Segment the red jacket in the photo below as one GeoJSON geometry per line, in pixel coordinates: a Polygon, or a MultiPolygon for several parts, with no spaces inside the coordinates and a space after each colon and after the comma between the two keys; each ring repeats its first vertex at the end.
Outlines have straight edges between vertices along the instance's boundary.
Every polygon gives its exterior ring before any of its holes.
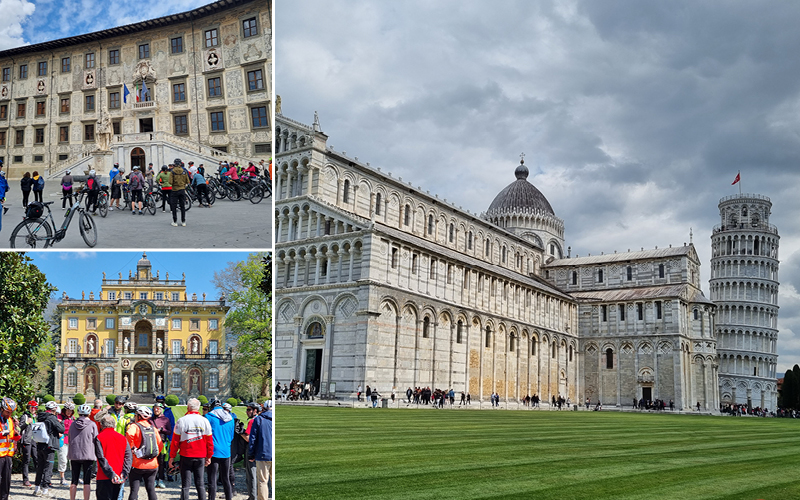
{"type": "Polygon", "coordinates": [[[181,457],[192,458],[211,458],[213,455],[213,443],[211,426],[208,420],[204,417],[200,416],[198,412],[190,411],[176,422],[170,448],[170,458],[174,459],[177,453],[180,452],[181,457]]]}
{"type": "Polygon", "coordinates": [[[131,449],[126,438],[114,430],[114,428],[106,428],[99,434],[95,443],[95,450],[98,461],[97,480],[109,480],[116,474],[124,478],[128,476],[132,463],[132,456],[131,449]]]}

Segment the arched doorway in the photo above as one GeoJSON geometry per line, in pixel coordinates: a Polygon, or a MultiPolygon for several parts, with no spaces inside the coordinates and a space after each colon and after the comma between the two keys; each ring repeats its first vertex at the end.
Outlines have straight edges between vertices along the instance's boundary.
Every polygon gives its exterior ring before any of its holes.
{"type": "Polygon", "coordinates": [[[134,366],[134,393],[140,394],[147,393],[151,393],[151,386],[152,368],[148,362],[141,361],[134,366]]]}
{"type": "Polygon", "coordinates": [[[152,326],[149,321],[142,320],[137,322],[135,328],[135,335],[134,342],[136,354],[151,354],[151,348],[152,326]]]}
{"type": "Polygon", "coordinates": [[[192,395],[201,394],[203,391],[203,385],[202,374],[199,368],[193,368],[188,371],[189,379],[189,394],[192,395]]]}
{"type": "Polygon", "coordinates": [[[97,369],[92,366],[87,368],[85,372],[85,386],[84,393],[88,395],[89,394],[99,394],[98,388],[99,384],[99,381],[97,369]]]}
{"type": "Polygon", "coordinates": [[[138,166],[142,169],[146,164],[146,159],[145,154],[142,148],[136,147],[131,152],[131,170],[133,166],[138,166]]]}

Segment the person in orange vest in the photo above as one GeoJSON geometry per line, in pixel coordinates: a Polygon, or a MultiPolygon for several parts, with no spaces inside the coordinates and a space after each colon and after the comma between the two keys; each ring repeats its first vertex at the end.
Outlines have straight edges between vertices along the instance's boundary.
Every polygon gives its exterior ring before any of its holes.
{"type": "Polygon", "coordinates": [[[17,406],[16,402],[10,398],[5,397],[0,400],[0,500],[8,500],[10,491],[11,482],[12,464],[16,443],[20,438],[15,422],[12,416],[17,406]]]}

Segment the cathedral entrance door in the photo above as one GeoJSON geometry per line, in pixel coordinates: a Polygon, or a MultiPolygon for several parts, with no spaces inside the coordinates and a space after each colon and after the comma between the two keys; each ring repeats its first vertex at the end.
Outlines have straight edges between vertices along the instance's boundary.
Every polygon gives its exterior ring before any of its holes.
{"type": "Polygon", "coordinates": [[[315,390],[318,391],[319,387],[319,382],[321,377],[322,359],[322,349],[310,349],[306,351],[306,358],[305,377],[303,381],[313,383],[315,386],[315,390]]]}
{"type": "Polygon", "coordinates": [[[642,398],[645,402],[653,400],[652,399],[652,387],[642,387],[642,398]]]}

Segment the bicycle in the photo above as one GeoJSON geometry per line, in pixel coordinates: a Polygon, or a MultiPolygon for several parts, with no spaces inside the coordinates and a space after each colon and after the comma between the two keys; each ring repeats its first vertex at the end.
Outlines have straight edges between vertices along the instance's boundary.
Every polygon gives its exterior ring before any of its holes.
{"type": "Polygon", "coordinates": [[[102,217],[104,218],[107,216],[109,207],[110,206],[109,199],[110,198],[109,191],[109,187],[105,185],[101,185],[101,190],[99,194],[98,193],[97,209],[102,217]]]}
{"type": "Polygon", "coordinates": [[[248,195],[249,199],[251,203],[256,204],[260,202],[264,197],[272,197],[271,182],[268,182],[266,177],[259,177],[256,184],[250,191],[248,195]]]}
{"type": "MultiPolygon", "coordinates": [[[[56,225],[49,205],[53,204],[53,201],[41,203],[42,210],[33,214],[37,217],[26,218],[16,226],[10,235],[10,248],[17,248],[18,243],[23,247],[37,248],[40,244],[42,248],[47,248],[64,239],[67,231],[76,213],[79,213],[79,225],[80,233],[87,246],[94,247],[97,243],[97,227],[92,217],[81,205],[86,191],[79,191],[75,203],[67,211],[63,222],[60,228],[53,232],[56,225]],[[44,209],[48,210],[47,215],[42,217],[44,209]]],[[[26,211],[26,217],[30,212],[26,211]]]]}

